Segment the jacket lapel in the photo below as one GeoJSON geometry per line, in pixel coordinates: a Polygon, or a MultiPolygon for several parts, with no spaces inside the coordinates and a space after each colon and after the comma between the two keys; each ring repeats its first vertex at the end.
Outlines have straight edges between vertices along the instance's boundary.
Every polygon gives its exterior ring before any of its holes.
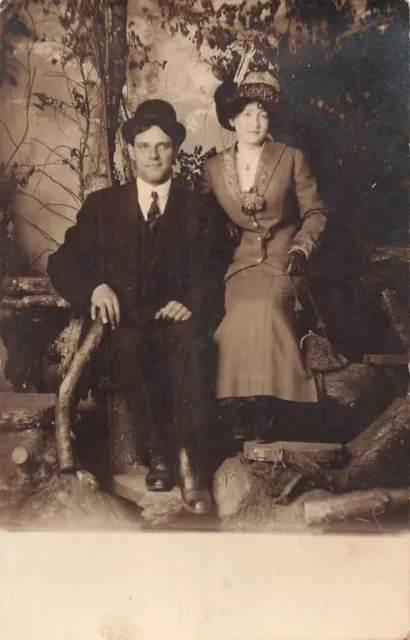
{"type": "Polygon", "coordinates": [[[267,140],[262,151],[258,165],[255,178],[255,189],[258,194],[263,197],[267,189],[281,158],[286,147],[286,145],[272,140],[267,140]]]}
{"type": "Polygon", "coordinates": [[[234,220],[242,219],[244,215],[242,209],[241,194],[236,170],[235,159],[235,146],[223,151],[218,157],[218,162],[216,175],[215,194],[221,206],[234,220]]]}
{"type": "Polygon", "coordinates": [[[136,221],[141,214],[141,213],[138,201],[138,196],[136,184],[136,180],[134,180],[124,185],[124,192],[125,190],[124,199],[123,218],[132,223],[136,221]]]}
{"type": "Polygon", "coordinates": [[[235,145],[220,154],[220,171],[230,194],[240,205],[241,201],[241,196],[235,163],[235,145]]]}
{"type": "Polygon", "coordinates": [[[128,262],[128,256],[124,256],[124,252],[131,255],[135,253],[138,241],[139,231],[139,219],[142,214],[139,207],[136,186],[135,182],[129,182],[121,188],[120,194],[118,198],[118,204],[117,211],[114,212],[112,234],[112,246],[115,246],[121,254],[118,258],[125,258],[128,262]]]}
{"type": "MultiPolygon", "coordinates": [[[[263,196],[271,180],[286,147],[286,144],[277,142],[273,140],[267,140],[262,151],[258,165],[255,178],[255,183],[256,191],[259,195],[263,196]]],[[[230,195],[241,205],[241,194],[235,164],[235,145],[221,153],[220,158],[220,170],[230,195]]]]}
{"type": "MultiPolygon", "coordinates": [[[[262,151],[258,165],[255,178],[255,189],[256,193],[263,197],[267,189],[287,145],[273,140],[267,140],[262,151]]],[[[219,166],[220,174],[226,186],[227,193],[231,205],[229,210],[235,209],[237,216],[242,214],[242,209],[241,194],[236,170],[235,159],[235,145],[220,154],[219,159],[219,166]]]]}

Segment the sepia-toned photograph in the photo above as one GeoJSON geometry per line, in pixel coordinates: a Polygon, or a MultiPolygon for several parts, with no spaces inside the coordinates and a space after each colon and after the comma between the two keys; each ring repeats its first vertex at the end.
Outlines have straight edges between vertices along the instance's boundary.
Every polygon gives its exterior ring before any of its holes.
{"type": "Polygon", "coordinates": [[[297,533],[398,533],[408,531],[410,465],[408,163],[408,6],[405,0],[86,0],[0,0],[0,528],[7,531],[181,531],[297,533]]]}

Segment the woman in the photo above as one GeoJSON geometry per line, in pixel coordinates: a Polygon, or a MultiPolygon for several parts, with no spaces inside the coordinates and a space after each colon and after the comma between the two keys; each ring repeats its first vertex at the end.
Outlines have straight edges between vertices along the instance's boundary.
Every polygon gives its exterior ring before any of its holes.
{"type": "MultiPolygon", "coordinates": [[[[250,72],[239,87],[232,83],[220,85],[215,95],[218,120],[223,127],[236,132],[237,144],[206,161],[203,177],[203,195],[214,196],[235,227],[238,243],[225,276],[225,315],[215,334],[218,351],[217,398],[227,401],[237,398],[257,400],[256,405],[274,407],[273,417],[278,417],[283,401],[314,403],[318,399],[313,376],[306,370],[301,358],[296,322],[296,292],[307,263],[321,242],[326,224],[326,218],[315,180],[310,171],[304,154],[298,149],[276,141],[269,137],[269,130],[274,121],[280,96],[275,79],[268,73],[250,72]]],[[[256,424],[256,436],[261,436],[262,424],[256,424]]]]}

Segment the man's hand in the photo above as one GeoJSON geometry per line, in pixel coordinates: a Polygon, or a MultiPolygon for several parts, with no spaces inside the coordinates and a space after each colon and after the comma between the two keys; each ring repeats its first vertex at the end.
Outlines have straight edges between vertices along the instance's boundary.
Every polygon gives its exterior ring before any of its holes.
{"type": "Polygon", "coordinates": [[[156,320],[160,319],[171,320],[175,322],[180,321],[188,321],[192,316],[191,311],[181,303],[175,301],[171,301],[156,313],[155,318],[156,320]]]}
{"type": "Polygon", "coordinates": [[[110,323],[112,330],[118,327],[120,323],[120,307],[117,295],[115,293],[107,284],[102,284],[94,289],[91,299],[91,317],[94,321],[97,317],[97,312],[100,311],[100,316],[103,324],[110,323]]]}
{"type": "Polygon", "coordinates": [[[292,275],[299,276],[304,274],[307,262],[305,254],[302,251],[296,250],[289,253],[285,260],[285,269],[288,274],[292,276],[292,275]]]}

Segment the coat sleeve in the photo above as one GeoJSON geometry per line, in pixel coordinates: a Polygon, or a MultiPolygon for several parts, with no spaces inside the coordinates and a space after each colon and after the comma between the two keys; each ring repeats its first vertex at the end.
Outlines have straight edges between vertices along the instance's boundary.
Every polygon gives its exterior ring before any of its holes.
{"type": "Polygon", "coordinates": [[[326,212],[322,201],[319,195],[316,181],[311,171],[306,158],[302,151],[295,149],[294,174],[295,188],[300,217],[302,222],[301,226],[294,238],[290,250],[301,250],[308,258],[315,252],[322,240],[326,227],[327,221],[326,212]]]}
{"type": "Polygon", "coordinates": [[[101,210],[101,192],[95,192],[88,196],[78,214],[76,224],[66,231],[64,242],[48,259],[47,272],[54,287],[61,296],[75,306],[84,310],[89,307],[92,293],[96,287],[105,281],[104,268],[102,257],[102,234],[100,218],[101,210]]]}

